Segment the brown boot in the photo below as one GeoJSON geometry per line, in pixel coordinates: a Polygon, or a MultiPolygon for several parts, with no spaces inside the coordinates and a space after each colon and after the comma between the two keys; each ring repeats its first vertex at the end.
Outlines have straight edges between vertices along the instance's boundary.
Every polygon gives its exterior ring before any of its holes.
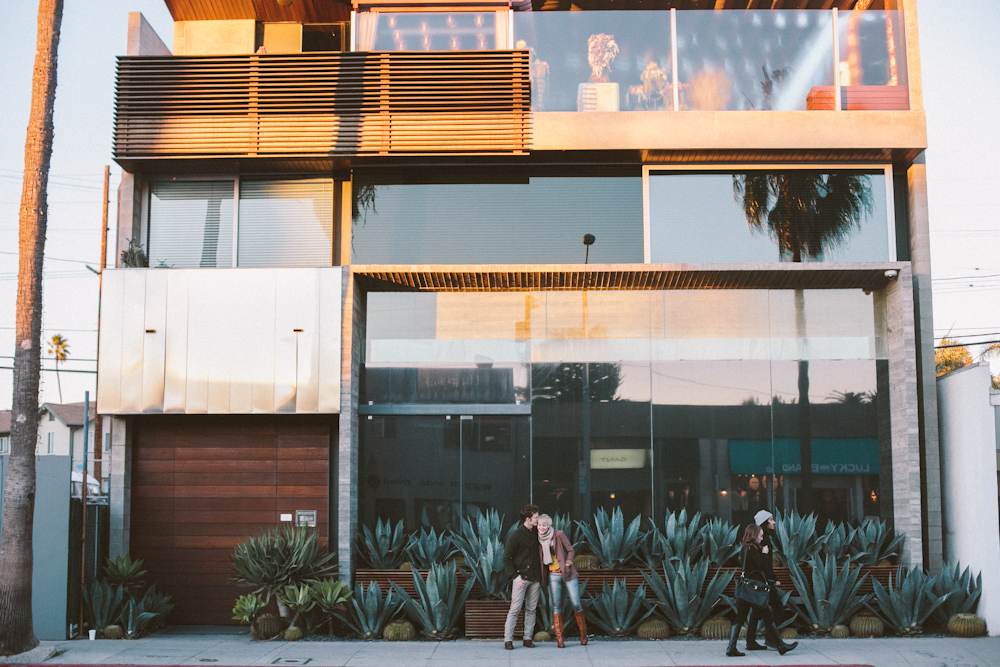
{"type": "Polygon", "coordinates": [[[580,641],[581,645],[586,645],[588,640],[587,637],[587,627],[584,612],[575,612],[575,618],[580,631],[580,641]]]}
{"type": "Polygon", "coordinates": [[[553,614],[553,620],[557,646],[559,648],[565,648],[563,624],[561,614],[553,614]]]}

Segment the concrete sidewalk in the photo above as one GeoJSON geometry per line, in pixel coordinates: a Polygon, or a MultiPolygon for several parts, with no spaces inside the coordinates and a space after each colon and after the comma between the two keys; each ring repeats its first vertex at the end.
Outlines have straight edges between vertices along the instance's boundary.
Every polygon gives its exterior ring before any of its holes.
{"type": "Polygon", "coordinates": [[[447,642],[410,641],[404,643],[351,641],[260,642],[251,640],[245,628],[199,627],[174,627],[137,641],[114,640],[43,642],[44,648],[55,648],[59,653],[43,663],[70,665],[214,665],[220,667],[241,665],[290,665],[362,667],[624,667],[739,665],[870,665],[874,667],[945,667],[1000,666],[1000,638],[960,639],[937,637],[902,639],[801,639],[798,648],[782,657],[775,651],[748,652],[745,658],[729,658],[724,655],[726,642],[698,640],[632,641],[592,639],[585,648],[572,641],[561,651],[552,643],[539,644],[535,649],[504,650],[499,640],[462,640],[447,642]]]}

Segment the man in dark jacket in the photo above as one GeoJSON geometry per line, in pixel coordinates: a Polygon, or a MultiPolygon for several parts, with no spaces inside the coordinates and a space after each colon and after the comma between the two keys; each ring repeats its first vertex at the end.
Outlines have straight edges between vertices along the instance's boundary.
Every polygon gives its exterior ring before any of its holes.
{"type": "Polygon", "coordinates": [[[505,649],[509,650],[513,649],[513,632],[520,609],[525,603],[523,646],[534,649],[533,638],[536,608],[540,592],[542,575],[539,546],[536,528],[539,511],[535,505],[525,505],[520,512],[521,524],[506,541],[503,558],[505,571],[514,575],[510,609],[507,616],[504,633],[505,649]]]}

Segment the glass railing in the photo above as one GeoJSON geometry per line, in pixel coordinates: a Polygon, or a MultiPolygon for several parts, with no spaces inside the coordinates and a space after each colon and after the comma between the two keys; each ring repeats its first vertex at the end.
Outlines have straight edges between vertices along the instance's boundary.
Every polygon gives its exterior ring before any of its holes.
{"type": "Polygon", "coordinates": [[[513,48],[531,51],[532,107],[534,111],[639,111],[818,110],[839,108],[835,77],[840,77],[839,103],[842,109],[908,109],[902,12],[871,10],[858,12],[813,10],[689,11],[513,12],[513,48]]]}

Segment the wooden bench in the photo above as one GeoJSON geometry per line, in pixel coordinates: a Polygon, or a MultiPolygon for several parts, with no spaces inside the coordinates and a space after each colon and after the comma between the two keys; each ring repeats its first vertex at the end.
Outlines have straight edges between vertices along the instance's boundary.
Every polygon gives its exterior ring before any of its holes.
{"type": "MultiPolygon", "coordinates": [[[[843,110],[909,110],[908,90],[906,86],[873,85],[875,86],[841,86],[841,102],[843,110]]],[[[807,110],[835,110],[834,86],[816,86],[811,89],[807,96],[807,110]]]]}

